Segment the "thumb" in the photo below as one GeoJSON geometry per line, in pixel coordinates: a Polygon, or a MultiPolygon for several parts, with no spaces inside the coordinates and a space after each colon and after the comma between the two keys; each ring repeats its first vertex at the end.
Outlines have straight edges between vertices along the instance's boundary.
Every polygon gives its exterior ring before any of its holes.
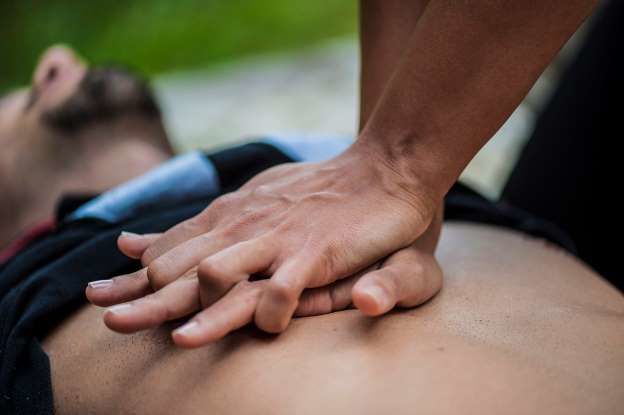
{"type": "Polygon", "coordinates": [[[294,316],[299,317],[312,316],[325,314],[346,309],[352,305],[352,288],[362,276],[376,268],[379,264],[375,264],[364,269],[349,277],[338,280],[326,286],[307,289],[303,292],[300,298],[294,316]]]}
{"type": "Polygon", "coordinates": [[[139,234],[123,231],[122,231],[117,241],[117,246],[122,253],[127,256],[134,259],[140,259],[147,248],[162,235],[161,233],[139,234]]]}
{"type": "Polygon", "coordinates": [[[371,316],[381,315],[391,310],[397,305],[401,307],[412,307],[420,304],[428,300],[440,290],[442,283],[442,271],[434,257],[430,254],[423,252],[412,246],[398,251],[387,259],[380,268],[364,274],[353,287],[351,294],[354,305],[365,314],[371,316]]]}

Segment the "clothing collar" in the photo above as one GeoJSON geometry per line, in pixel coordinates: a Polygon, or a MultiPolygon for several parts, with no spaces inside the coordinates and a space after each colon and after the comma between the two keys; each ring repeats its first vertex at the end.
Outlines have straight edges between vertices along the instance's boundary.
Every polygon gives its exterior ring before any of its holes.
{"type": "Polygon", "coordinates": [[[0,250],[0,266],[7,262],[27,246],[36,240],[52,232],[56,227],[56,219],[48,219],[37,224],[31,227],[7,247],[0,250]]]}

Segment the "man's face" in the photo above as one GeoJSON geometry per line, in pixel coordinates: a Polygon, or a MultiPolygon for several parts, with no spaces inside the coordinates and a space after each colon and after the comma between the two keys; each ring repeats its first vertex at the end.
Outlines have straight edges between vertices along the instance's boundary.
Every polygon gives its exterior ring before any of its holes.
{"type": "Polygon", "coordinates": [[[0,146],[12,148],[16,141],[33,135],[50,134],[42,124],[43,115],[58,106],[74,92],[86,73],[86,67],[69,48],[56,46],[47,50],[42,57],[34,72],[31,87],[10,93],[0,99],[0,146]]]}
{"type": "Polygon", "coordinates": [[[105,128],[121,115],[136,114],[140,116],[157,115],[158,110],[150,92],[142,82],[126,72],[118,69],[104,68],[88,69],[70,48],[57,45],[45,51],[34,72],[31,87],[17,91],[0,98],[0,149],[0,162],[10,156],[12,152],[23,152],[43,146],[47,148],[66,145],[71,137],[78,134],[84,135],[96,129],[105,128]]]}

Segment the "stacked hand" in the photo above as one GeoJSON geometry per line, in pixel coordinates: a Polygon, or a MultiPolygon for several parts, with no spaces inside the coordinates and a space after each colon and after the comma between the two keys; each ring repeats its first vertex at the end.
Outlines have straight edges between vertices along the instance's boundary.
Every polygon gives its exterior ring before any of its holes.
{"type": "Polygon", "coordinates": [[[406,307],[418,305],[433,296],[441,287],[441,272],[433,256],[441,225],[440,205],[416,184],[408,182],[391,166],[364,152],[351,150],[336,158],[322,163],[299,163],[280,165],[259,174],[237,191],[218,198],[201,213],[161,234],[119,236],[118,246],[127,255],[141,260],[145,268],[135,273],[89,284],[86,292],[90,302],[102,306],[111,306],[104,315],[105,325],[118,332],[133,332],[194,314],[189,321],[173,332],[173,339],[179,346],[196,347],[221,338],[229,332],[253,321],[259,328],[269,332],[283,332],[293,316],[321,314],[345,308],[352,304],[367,315],[381,315],[397,305],[406,307]]]}

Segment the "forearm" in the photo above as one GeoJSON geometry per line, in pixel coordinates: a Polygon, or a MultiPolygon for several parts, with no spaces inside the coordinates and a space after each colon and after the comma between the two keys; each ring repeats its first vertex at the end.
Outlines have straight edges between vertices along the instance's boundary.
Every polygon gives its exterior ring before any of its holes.
{"type": "Polygon", "coordinates": [[[519,103],[552,58],[590,12],[595,4],[593,0],[555,1],[547,2],[510,0],[498,1],[460,2],[456,0],[432,0],[413,31],[399,67],[394,73],[360,136],[355,146],[373,152],[406,179],[407,186],[412,182],[425,187],[436,197],[441,198],[474,155],[502,124],[519,103]]]}
{"type": "Polygon", "coordinates": [[[362,130],[393,73],[398,67],[411,35],[429,0],[360,0],[360,109],[359,130],[362,130]]]}

